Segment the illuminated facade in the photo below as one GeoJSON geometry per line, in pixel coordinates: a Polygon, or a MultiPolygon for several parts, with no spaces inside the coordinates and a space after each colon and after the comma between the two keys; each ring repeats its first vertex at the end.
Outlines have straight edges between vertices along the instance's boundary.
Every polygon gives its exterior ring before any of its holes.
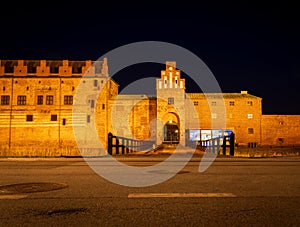
{"type": "Polygon", "coordinates": [[[156,82],[156,94],[153,98],[143,94],[135,95],[119,95],[117,83],[109,77],[108,63],[106,58],[100,61],[36,60],[1,60],[0,69],[0,93],[1,97],[0,114],[0,151],[2,156],[75,156],[80,155],[74,137],[73,126],[80,125],[86,127],[94,120],[100,141],[106,146],[108,133],[111,132],[116,135],[122,135],[142,140],[150,139],[155,140],[157,144],[173,142],[185,146],[191,141],[204,140],[231,131],[235,133],[236,144],[240,146],[255,143],[259,145],[299,145],[300,126],[300,115],[262,115],[262,98],[249,94],[246,90],[239,93],[208,94],[198,93],[185,93],[185,79],[181,77],[181,72],[176,67],[176,62],[166,62],[166,68],[161,71],[161,75],[156,82]],[[99,96],[89,98],[86,103],[91,110],[91,114],[76,113],[72,115],[73,100],[80,80],[84,80],[85,86],[92,91],[99,92],[99,96]],[[226,126],[221,129],[212,127],[212,120],[217,121],[225,116],[226,126]],[[119,127],[113,128],[111,114],[117,109],[117,114],[114,120],[118,122],[119,127]],[[220,115],[217,110],[221,104],[225,105],[226,115],[220,115]],[[134,107],[130,109],[129,116],[123,116],[134,102],[134,107]]]}

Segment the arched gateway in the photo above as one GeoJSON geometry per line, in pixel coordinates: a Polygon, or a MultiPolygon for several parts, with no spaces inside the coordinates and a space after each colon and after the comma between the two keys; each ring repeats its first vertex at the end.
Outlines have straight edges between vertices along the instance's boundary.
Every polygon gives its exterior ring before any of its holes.
{"type": "Polygon", "coordinates": [[[179,143],[180,139],[180,133],[178,125],[175,123],[167,122],[164,126],[164,139],[163,143],[179,143]]]}

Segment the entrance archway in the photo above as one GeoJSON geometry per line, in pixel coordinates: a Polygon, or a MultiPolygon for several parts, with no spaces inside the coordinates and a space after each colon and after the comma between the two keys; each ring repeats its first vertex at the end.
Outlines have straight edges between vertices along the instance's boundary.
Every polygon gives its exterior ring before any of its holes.
{"type": "Polygon", "coordinates": [[[179,128],[177,124],[176,123],[168,122],[164,125],[164,143],[179,143],[180,139],[179,134],[180,136],[179,128]]]}

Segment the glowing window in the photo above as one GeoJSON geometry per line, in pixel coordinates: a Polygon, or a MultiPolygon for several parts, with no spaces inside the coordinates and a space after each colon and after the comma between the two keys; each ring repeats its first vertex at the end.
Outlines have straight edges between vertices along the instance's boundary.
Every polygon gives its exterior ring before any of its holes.
{"type": "Polygon", "coordinates": [[[64,96],[64,105],[72,105],[73,103],[73,96],[64,96]]]}
{"type": "Polygon", "coordinates": [[[8,95],[4,95],[2,96],[1,97],[1,105],[9,105],[10,103],[10,96],[8,95]]]}
{"type": "Polygon", "coordinates": [[[51,95],[47,95],[46,98],[46,105],[53,105],[53,96],[51,95]]]}
{"type": "Polygon", "coordinates": [[[18,96],[17,99],[17,105],[26,105],[26,96],[18,96]]]}

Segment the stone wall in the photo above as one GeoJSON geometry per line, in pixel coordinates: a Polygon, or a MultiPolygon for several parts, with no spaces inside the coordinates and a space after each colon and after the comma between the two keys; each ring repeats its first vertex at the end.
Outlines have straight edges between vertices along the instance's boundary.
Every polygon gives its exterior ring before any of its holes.
{"type": "Polygon", "coordinates": [[[261,135],[262,139],[262,145],[286,146],[295,145],[300,145],[300,115],[262,115],[261,121],[262,123],[262,131],[261,135]]]}

